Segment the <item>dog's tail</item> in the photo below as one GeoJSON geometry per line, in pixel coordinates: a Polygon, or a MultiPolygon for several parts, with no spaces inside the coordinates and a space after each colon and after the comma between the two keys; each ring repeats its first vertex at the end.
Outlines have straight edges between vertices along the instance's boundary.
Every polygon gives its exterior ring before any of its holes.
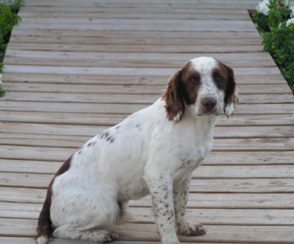
{"type": "Polygon", "coordinates": [[[45,201],[43,205],[42,211],[40,213],[38,221],[37,233],[36,240],[37,244],[47,244],[52,236],[54,230],[52,226],[52,223],[50,217],[51,196],[51,185],[52,187],[53,179],[48,188],[47,195],[45,201]]]}
{"type": "Polygon", "coordinates": [[[45,201],[41,212],[39,216],[38,223],[36,240],[37,244],[47,244],[52,236],[53,236],[54,228],[53,228],[50,216],[51,199],[52,191],[52,186],[54,181],[57,176],[62,174],[68,170],[70,166],[72,156],[71,158],[70,156],[59,169],[49,185],[45,201]]]}

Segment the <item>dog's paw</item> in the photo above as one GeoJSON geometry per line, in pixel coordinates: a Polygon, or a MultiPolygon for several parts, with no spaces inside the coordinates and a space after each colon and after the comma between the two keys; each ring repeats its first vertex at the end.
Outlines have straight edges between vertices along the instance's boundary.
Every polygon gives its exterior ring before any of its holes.
{"type": "Polygon", "coordinates": [[[101,242],[104,243],[111,242],[118,239],[119,237],[119,235],[115,232],[108,232],[107,234],[106,232],[104,236],[101,236],[101,242]]]}
{"type": "Polygon", "coordinates": [[[187,223],[186,224],[182,225],[184,224],[180,225],[178,223],[178,227],[177,232],[182,235],[191,236],[198,236],[206,234],[206,230],[204,228],[201,224],[196,225],[192,225],[187,223]]]}

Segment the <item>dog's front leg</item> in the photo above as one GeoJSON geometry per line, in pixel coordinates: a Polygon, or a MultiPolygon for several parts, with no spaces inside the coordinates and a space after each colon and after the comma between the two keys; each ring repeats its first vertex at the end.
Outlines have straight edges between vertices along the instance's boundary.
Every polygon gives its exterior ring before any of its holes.
{"type": "Polygon", "coordinates": [[[175,211],[175,215],[177,231],[179,234],[186,235],[202,235],[206,233],[204,228],[199,224],[193,224],[195,225],[189,224],[189,223],[186,218],[186,205],[188,200],[188,196],[191,178],[191,174],[187,179],[180,183],[174,186],[173,194],[173,198],[175,211]]]}
{"type": "Polygon", "coordinates": [[[156,222],[161,239],[161,244],[180,244],[176,234],[175,227],[175,218],[173,200],[172,185],[172,181],[170,176],[163,174],[159,174],[147,173],[144,177],[149,190],[152,197],[153,207],[156,218],[156,222]]]}

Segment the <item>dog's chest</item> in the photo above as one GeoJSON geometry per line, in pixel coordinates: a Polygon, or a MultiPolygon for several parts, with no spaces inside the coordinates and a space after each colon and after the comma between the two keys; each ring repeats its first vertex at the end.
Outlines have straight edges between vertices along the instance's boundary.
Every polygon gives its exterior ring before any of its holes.
{"type": "Polygon", "coordinates": [[[180,177],[184,175],[190,174],[197,166],[199,166],[208,153],[212,149],[213,145],[213,138],[212,131],[209,133],[205,133],[203,134],[199,133],[197,137],[192,137],[194,136],[189,137],[188,136],[186,140],[183,140],[182,145],[177,153],[177,159],[178,157],[177,163],[175,169],[175,178],[180,177]]]}
{"type": "Polygon", "coordinates": [[[212,141],[211,142],[210,144],[203,145],[198,145],[195,147],[191,147],[191,149],[186,151],[186,152],[180,154],[178,162],[177,169],[178,173],[183,174],[187,173],[185,172],[190,172],[194,170],[200,164],[207,154],[211,149],[212,141]]]}

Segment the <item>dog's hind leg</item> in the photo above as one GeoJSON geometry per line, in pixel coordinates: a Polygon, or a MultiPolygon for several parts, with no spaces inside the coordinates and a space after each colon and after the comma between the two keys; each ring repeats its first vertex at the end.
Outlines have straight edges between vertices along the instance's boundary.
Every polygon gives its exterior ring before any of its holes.
{"type": "Polygon", "coordinates": [[[101,243],[108,242],[116,240],[119,236],[116,232],[112,232],[105,230],[101,229],[97,230],[95,229],[89,230],[85,230],[79,231],[81,230],[74,229],[73,230],[71,226],[64,225],[64,226],[59,227],[54,231],[53,235],[57,238],[74,239],[96,242],[101,243]]]}
{"type": "Polygon", "coordinates": [[[110,185],[100,185],[99,187],[95,186],[89,186],[85,187],[81,186],[76,186],[71,189],[67,189],[62,192],[54,192],[50,215],[54,229],[53,236],[59,238],[64,238],[85,240],[103,243],[104,242],[110,241],[118,238],[118,235],[104,229],[115,224],[119,216],[120,211],[115,188],[110,185]]]}

